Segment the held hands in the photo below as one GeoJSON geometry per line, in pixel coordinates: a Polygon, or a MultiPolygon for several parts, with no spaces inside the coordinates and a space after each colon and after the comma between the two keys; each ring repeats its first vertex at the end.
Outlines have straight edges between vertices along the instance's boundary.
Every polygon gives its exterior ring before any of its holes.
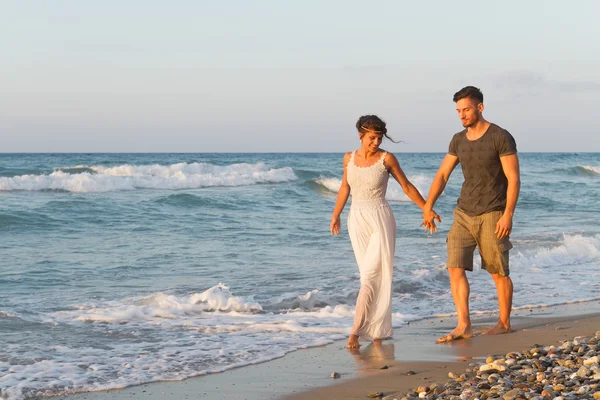
{"type": "Polygon", "coordinates": [[[330,229],[331,235],[338,235],[340,232],[340,227],[341,225],[340,218],[339,216],[337,217],[332,217],[332,219],[330,223],[330,229]]]}
{"type": "Polygon", "coordinates": [[[429,231],[431,235],[432,233],[438,231],[435,221],[436,219],[440,224],[441,222],[441,217],[432,209],[428,210],[425,210],[422,215],[424,221],[423,222],[420,226],[424,226],[425,228],[425,232],[429,231]]]}
{"type": "Polygon", "coordinates": [[[509,236],[512,231],[512,216],[509,216],[511,215],[505,213],[500,219],[497,223],[496,226],[495,232],[497,236],[498,239],[501,239],[505,237],[509,236]]]}

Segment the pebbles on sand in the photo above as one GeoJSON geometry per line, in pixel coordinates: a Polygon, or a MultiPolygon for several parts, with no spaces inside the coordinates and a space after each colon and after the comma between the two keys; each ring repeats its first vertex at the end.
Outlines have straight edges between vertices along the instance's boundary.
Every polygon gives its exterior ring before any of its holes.
{"type": "Polygon", "coordinates": [[[512,400],[525,399],[544,400],[548,399],[559,400],[600,399],[600,330],[594,336],[576,337],[572,340],[562,342],[561,346],[545,346],[535,345],[531,348],[522,352],[512,352],[502,356],[488,356],[484,362],[471,364],[463,374],[449,373],[451,380],[443,384],[434,384],[430,386],[421,386],[408,393],[397,393],[385,396],[385,400],[433,399],[470,400],[512,400]]]}

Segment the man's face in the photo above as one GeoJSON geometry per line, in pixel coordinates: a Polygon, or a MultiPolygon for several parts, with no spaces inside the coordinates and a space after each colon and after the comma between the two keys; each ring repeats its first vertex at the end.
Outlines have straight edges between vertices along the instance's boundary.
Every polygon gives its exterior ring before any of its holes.
{"type": "Polygon", "coordinates": [[[474,126],[479,120],[481,116],[481,112],[483,109],[483,103],[476,104],[474,100],[470,98],[464,98],[456,101],[456,109],[459,117],[463,125],[463,127],[468,128],[474,126]]]}

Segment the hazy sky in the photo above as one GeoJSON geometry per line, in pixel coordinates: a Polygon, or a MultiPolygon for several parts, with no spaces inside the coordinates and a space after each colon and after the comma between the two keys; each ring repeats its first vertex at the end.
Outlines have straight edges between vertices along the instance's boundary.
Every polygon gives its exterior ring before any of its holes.
{"type": "Polygon", "coordinates": [[[600,151],[600,1],[535,0],[474,2],[428,1],[250,1],[41,1],[13,0],[0,4],[0,112],[1,152],[289,152],[341,152],[356,148],[358,141],[354,125],[360,115],[377,114],[387,122],[390,135],[406,143],[384,145],[393,152],[446,151],[451,135],[461,129],[451,96],[464,85],[480,86],[485,96],[485,117],[512,132],[521,151],[600,151]]]}

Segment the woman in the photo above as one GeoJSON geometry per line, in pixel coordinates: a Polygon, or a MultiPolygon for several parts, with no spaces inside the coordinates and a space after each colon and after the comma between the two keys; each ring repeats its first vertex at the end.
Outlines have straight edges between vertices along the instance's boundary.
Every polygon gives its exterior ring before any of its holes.
{"type": "MultiPolygon", "coordinates": [[[[394,141],[388,136],[385,122],[375,115],[367,115],[360,118],[356,124],[361,145],[360,149],[345,154],[342,182],[337,198],[330,225],[331,235],[337,235],[340,231],[340,215],[352,191],[352,201],[348,219],[348,231],[360,273],[360,289],[357,300],[354,323],[347,345],[348,349],[356,349],[360,346],[359,338],[370,340],[376,345],[381,344],[381,340],[392,335],[391,311],[392,277],[396,235],[396,222],[392,211],[385,198],[390,173],[397,180],[406,195],[422,209],[426,203],[417,189],[406,177],[394,155],[379,148],[384,137],[394,141]]],[[[437,230],[434,222],[424,225],[431,231],[437,230]]]]}

